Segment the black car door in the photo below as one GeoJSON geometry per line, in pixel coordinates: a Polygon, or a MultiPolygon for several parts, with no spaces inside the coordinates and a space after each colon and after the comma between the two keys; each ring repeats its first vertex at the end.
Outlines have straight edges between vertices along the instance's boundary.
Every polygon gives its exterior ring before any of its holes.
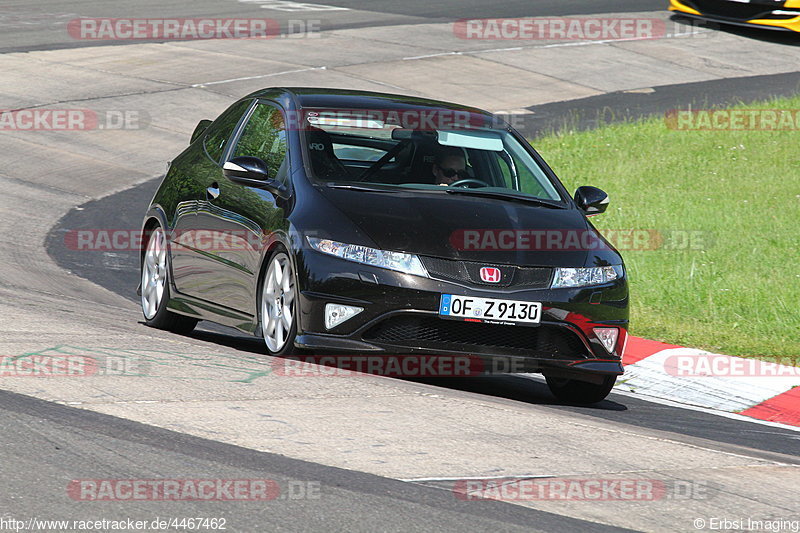
{"type": "MultiPolygon", "coordinates": [[[[275,197],[268,191],[235,183],[225,178],[220,167],[216,178],[209,183],[207,199],[198,206],[197,227],[205,229],[213,242],[213,249],[209,256],[214,266],[201,274],[200,284],[203,298],[228,308],[251,314],[255,311],[255,294],[263,245],[268,235],[286,226],[283,209],[275,197]]],[[[265,161],[272,177],[285,183],[289,175],[289,164],[285,123],[282,112],[274,103],[260,101],[252,108],[233,136],[225,151],[225,161],[240,156],[259,157],[265,161]]]]}
{"type": "Polygon", "coordinates": [[[202,140],[195,143],[172,163],[165,185],[169,190],[162,194],[163,198],[175,198],[174,205],[164,206],[172,218],[172,235],[171,258],[174,283],[179,292],[203,298],[200,282],[211,266],[207,254],[211,252],[207,233],[204,228],[198,226],[197,216],[198,210],[208,199],[208,186],[219,179],[221,161],[225,147],[243,117],[254,101],[252,99],[235,103],[224,112],[211,124],[203,135],[202,140]]]}

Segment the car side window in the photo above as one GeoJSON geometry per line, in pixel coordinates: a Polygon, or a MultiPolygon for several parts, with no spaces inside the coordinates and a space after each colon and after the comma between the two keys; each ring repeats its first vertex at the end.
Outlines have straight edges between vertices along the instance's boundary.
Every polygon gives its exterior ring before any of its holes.
{"type": "Polygon", "coordinates": [[[234,150],[230,157],[248,156],[260,158],[267,163],[270,177],[285,182],[288,176],[287,137],[284,120],[281,111],[272,105],[260,103],[255,108],[241,134],[234,150]]]}
{"type": "Polygon", "coordinates": [[[520,190],[540,198],[557,199],[557,193],[550,193],[542,184],[547,179],[543,172],[538,176],[533,174],[529,165],[523,164],[518,155],[505,151],[503,152],[493,152],[496,164],[500,172],[500,176],[501,186],[511,189],[516,189],[514,182],[514,172],[518,174],[517,178],[520,183],[520,190]]]}
{"type": "Polygon", "coordinates": [[[229,139],[240,119],[252,103],[252,99],[241,102],[239,102],[230,107],[212,123],[207,130],[204,142],[205,149],[210,158],[216,162],[220,160],[226,143],[229,139]]]}
{"type": "Polygon", "coordinates": [[[496,163],[500,171],[502,179],[502,186],[509,188],[513,188],[513,173],[508,161],[504,159],[495,153],[496,163]]]}

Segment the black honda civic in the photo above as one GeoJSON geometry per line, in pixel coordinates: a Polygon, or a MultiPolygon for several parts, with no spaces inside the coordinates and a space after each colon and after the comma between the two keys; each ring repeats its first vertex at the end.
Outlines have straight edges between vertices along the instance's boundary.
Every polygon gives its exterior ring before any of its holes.
{"type": "Polygon", "coordinates": [[[605,212],[609,197],[597,187],[579,187],[572,197],[540,156],[522,136],[499,117],[475,108],[414,97],[333,89],[273,88],[256,92],[234,103],[215,120],[200,121],[188,147],[173,160],[144,217],[140,295],[146,325],[185,334],[200,320],[209,320],[263,337],[267,354],[284,358],[304,353],[373,356],[468,357],[481,363],[485,372],[536,372],[544,375],[554,396],[569,403],[594,403],[606,397],[620,374],[628,324],[628,285],[622,257],[595,229],[587,218],[605,212]]]}

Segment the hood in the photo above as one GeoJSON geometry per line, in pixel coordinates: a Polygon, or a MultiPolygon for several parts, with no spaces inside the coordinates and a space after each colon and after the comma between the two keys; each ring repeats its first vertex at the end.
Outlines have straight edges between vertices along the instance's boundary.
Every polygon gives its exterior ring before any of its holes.
{"type": "MultiPolygon", "coordinates": [[[[402,191],[386,193],[331,188],[325,187],[320,192],[380,249],[413,253],[428,256],[498,264],[577,267],[601,264],[617,264],[621,261],[618,254],[600,236],[576,208],[556,209],[506,200],[441,193],[402,191]],[[594,248],[581,244],[577,239],[594,239],[604,244],[594,248]]],[[[337,239],[336,230],[332,229],[330,238],[337,239]]]]}

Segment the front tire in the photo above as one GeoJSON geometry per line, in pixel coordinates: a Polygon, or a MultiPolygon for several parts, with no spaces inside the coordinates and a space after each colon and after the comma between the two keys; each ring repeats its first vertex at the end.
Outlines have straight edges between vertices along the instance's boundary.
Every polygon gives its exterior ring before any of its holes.
{"type": "Polygon", "coordinates": [[[297,332],[296,316],[297,302],[297,287],[291,261],[286,252],[281,248],[273,253],[269,260],[261,286],[261,293],[259,305],[261,329],[268,353],[273,356],[284,356],[296,353],[294,342],[297,332]]]}
{"type": "Polygon", "coordinates": [[[160,226],[156,226],[150,234],[141,267],[141,305],[146,325],[180,334],[189,334],[195,327],[199,320],[171,312],[166,308],[170,298],[169,281],[169,264],[166,235],[160,226]]]}
{"type": "Polygon", "coordinates": [[[585,405],[597,403],[605,399],[610,393],[616,381],[616,375],[604,376],[602,383],[598,384],[573,379],[545,376],[549,389],[556,398],[565,403],[577,405],[585,405]]]}

